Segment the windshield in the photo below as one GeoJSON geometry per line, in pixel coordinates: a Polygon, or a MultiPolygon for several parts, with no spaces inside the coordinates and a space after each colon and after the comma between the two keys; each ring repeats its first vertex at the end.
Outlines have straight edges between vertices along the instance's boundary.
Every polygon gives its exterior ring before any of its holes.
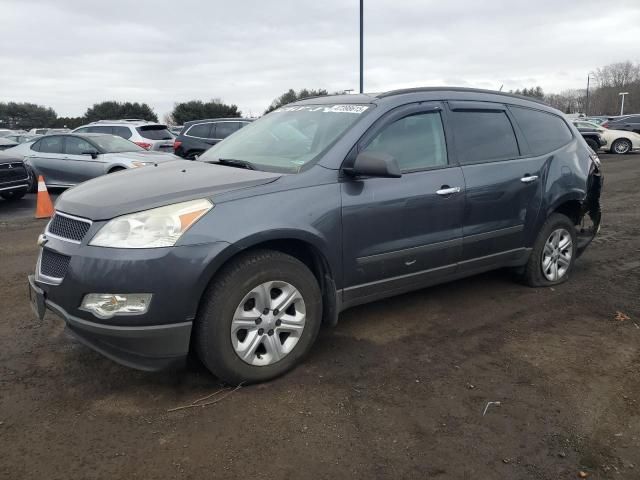
{"type": "Polygon", "coordinates": [[[205,152],[198,160],[214,163],[220,159],[248,162],[255,168],[260,170],[290,172],[294,173],[299,171],[328,147],[369,109],[372,105],[344,104],[346,105],[310,105],[283,107],[248,125],[205,152]]]}
{"type": "Polygon", "coordinates": [[[134,143],[120,137],[111,135],[97,135],[89,137],[104,153],[112,153],[133,152],[146,151],[145,149],[139,146],[134,143]]]}

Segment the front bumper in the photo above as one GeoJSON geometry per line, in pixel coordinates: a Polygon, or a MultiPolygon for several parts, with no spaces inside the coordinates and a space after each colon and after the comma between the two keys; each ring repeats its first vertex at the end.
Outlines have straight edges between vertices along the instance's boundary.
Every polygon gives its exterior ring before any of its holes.
{"type": "Polygon", "coordinates": [[[34,274],[29,277],[32,304],[38,304],[38,294],[45,308],[63,318],[69,331],[84,344],[121,364],[144,370],[158,370],[183,361],[189,351],[191,330],[201,296],[218,264],[217,257],[229,244],[222,242],[155,249],[132,250],[94,247],[76,244],[56,238],[48,238],[43,248],[70,257],[64,278],[55,282],[41,273],[41,258],[34,274]],[[103,320],[79,308],[83,298],[87,293],[149,293],[153,295],[147,312],[139,315],[117,315],[103,320]]]}
{"type": "Polygon", "coordinates": [[[29,282],[31,290],[30,294],[33,303],[41,302],[45,308],[56,314],[64,320],[68,331],[82,343],[105,356],[123,365],[141,370],[154,371],[164,369],[182,363],[188,354],[192,325],[191,321],[166,325],[142,326],[128,326],[106,325],[82,319],[71,315],[58,305],[46,298],[42,289],[37,286],[34,275],[29,275],[29,282]]]}

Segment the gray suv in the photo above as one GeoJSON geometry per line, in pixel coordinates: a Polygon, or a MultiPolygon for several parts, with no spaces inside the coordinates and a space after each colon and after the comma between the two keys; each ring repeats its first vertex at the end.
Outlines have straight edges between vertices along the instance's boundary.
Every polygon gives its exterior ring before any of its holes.
{"type": "Polygon", "coordinates": [[[266,381],[291,369],[311,348],[322,324],[335,326],[340,312],[349,307],[501,267],[511,267],[531,286],[553,286],[568,279],[574,263],[599,230],[601,177],[598,157],[560,112],[534,100],[498,92],[450,88],[425,88],[389,92],[381,95],[342,95],[309,99],[282,107],[236,132],[192,163],[168,163],[86,182],[58,197],[55,215],[38,241],[41,249],[35,273],[29,277],[31,302],[40,318],[48,308],[64,319],[69,330],[88,346],[125,365],[150,371],[166,367],[194,352],[215,375],[229,383],[266,381]]]}

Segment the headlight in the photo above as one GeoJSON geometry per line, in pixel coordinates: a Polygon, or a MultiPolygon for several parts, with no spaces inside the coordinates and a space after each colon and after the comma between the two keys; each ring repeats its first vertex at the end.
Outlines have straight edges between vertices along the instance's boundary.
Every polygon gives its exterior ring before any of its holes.
{"type": "Polygon", "coordinates": [[[131,162],[132,168],[137,168],[151,165],[155,162],[147,162],[137,161],[133,161],[131,162]]]}
{"type": "Polygon", "coordinates": [[[200,199],[152,209],[114,218],[101,228],[88,245],[118,248],[153,248],[173,246],[182,235],[189,228],[214,206],[208,199],[200,199]]]}

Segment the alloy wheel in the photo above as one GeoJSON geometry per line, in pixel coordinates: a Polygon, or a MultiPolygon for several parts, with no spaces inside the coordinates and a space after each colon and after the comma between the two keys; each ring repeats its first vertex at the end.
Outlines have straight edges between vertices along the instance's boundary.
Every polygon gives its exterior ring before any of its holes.
{"type": "Polygon", "coordinates": [[[236,354],[246,363],[256,366],[264,366],[273,364],[281,360],[293,350],[300,339],[305,326],[306,312],[304,299],[296,287],[284,281],[270,281],[258,285],[245,295],[235,311],[231,326],[231,341],[236,354]]]}
{"type": "Polygon", "coordinates": [[[626,154],[630,149],[630,145],[628,141],[622,140],[617,140],[614,145],[614,149],[617,154],[626,154]]]}
{"type": "Polygon", "coordinates": [[[570,265],[573,252],[572,243],[572,238],[569,232],[563,227],[552,232],[545,243],[541,265],[543,273],[546,279],[553,282],[560,280],[567,272],[570,265]]]}

